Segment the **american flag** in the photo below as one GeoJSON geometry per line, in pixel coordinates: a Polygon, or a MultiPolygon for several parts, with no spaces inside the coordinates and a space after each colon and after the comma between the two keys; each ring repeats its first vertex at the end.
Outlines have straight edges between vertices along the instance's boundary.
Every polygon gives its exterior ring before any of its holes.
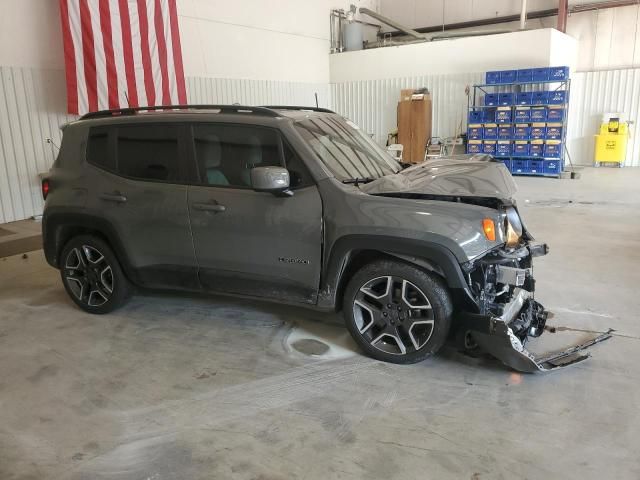
{"type": "Polygon", "coordinates": [[[106,109],[177,104],[186,104],[186,92],[176,6],[176,0],[60,0],[67,88],[68,113],[79,114],[106,109]]]}

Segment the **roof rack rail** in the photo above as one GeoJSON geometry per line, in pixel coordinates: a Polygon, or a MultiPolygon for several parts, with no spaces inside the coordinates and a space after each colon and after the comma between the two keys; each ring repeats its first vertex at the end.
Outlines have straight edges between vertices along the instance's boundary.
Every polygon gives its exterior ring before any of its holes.
{"type": "Polygon", "coordinates": [[[87,113],[80,118],[81,120],[116,116],[127,115],[133,115],[139,112],[166,110],[218,110],[222,113],[246,113],[274,117],[280,116],[278,113],[266,107],[235,105],[218,105],[196,104],[194,105],[172,105],[152,106],[134,107],[118,109],[104,110],[87,113]]]}
{"type": "Polygon", "coordinates": [[[274,110],[293,110],[310,111],[335,114],[336,112],[328,109],[319,107],[303,106],[276,106],[270,105],[261,107],[274,110]]]}

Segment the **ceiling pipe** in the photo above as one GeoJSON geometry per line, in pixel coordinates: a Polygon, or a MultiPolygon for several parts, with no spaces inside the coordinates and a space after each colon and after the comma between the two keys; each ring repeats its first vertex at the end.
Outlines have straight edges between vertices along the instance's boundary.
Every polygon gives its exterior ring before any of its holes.
{"type": "MultiPolygon", "coordinates": [[[[448,24],[416,28],[412,30],[422,34],[440,32],[444,30],[454,30],[479,27],[504,23],[518,22],[520,19],[520,14],[510,15],[448,24]]],[[[576,5],[569,6],[568,13],[578,13],[596,10],[636,5],[640,4],[640,0],[611,0],[596,3],[576,5]]],[[[531,11],[527,13],[527,19],[531,20],[556,16],[558,15],[558,8],[535,11],[531,11]]],[[[380,36],[385,35],[391,37],[406,35],[401,31],[391,31],[389,32],[381,32],[380,36]]]]}
{"type": "Polygon", "coordinates": [[[389,18],[379,14],[376,12],[364,7],[360,7],[359,12],[367,15],[374,18],[383,23],[399,30],[400,32],[418,39],[426,40],[425,36],[420,33],[401,24],[389,18]]]}
{"type": "Polygon", "coordinates": [[[566,33],[567,20],[568,14],[568,0],[559,0],[558,7],[557,30],[563,33],[566,33]]]}
{"type": "Polygon", "coordinates": [[[524,30],[526,28],[527,12],[527,0],[522,0],[521,3],[520,24],[520,30],[524,30]]]}

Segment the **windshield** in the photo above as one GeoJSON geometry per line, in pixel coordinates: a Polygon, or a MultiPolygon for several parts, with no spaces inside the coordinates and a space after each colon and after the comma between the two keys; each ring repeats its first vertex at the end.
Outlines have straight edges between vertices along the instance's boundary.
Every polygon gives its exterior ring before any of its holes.
{"type": "Polygon", "coordinates": [[[400,165],[375,143],[369,136],[364,133],[352,122],[337,116],[319,116],[310,118],[294,123],[295,127],[316,154],[337,179],[342,181],[353,179],[376,179],[383,176],[396,173],[401,170],[400,165]]]}

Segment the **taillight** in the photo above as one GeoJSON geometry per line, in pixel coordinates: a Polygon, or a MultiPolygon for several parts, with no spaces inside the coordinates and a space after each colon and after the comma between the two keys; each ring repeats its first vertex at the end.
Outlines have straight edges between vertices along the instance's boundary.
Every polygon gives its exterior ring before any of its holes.
{"type": "Polygon", "coordinates": [[[43,179],[41,184],[42,190],[42,195],[44,200],[46,200],[50,190],[50,183],[48,179],[43,179]]]}

